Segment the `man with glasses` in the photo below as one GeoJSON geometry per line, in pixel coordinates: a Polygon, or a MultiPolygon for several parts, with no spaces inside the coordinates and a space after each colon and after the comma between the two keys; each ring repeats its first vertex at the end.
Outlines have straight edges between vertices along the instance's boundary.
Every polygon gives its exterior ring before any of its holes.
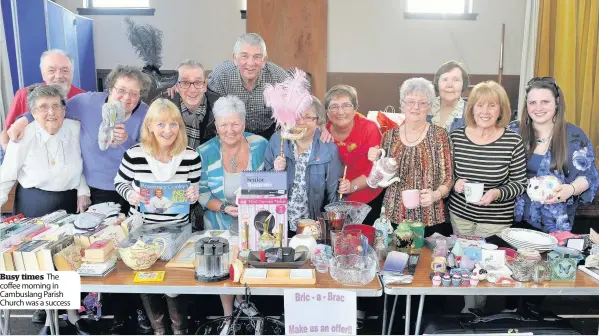
{"type": "Polygon", "coordinates": [[[212,111],[213,105],[220,96],[215,92],[208,90],[204,70],[202,64],[195,60],[186,59],[179,64],[176,69],[178,73],[178,81],[174,88],[174,92],[164,91],[158,98],[163,98],[171,100],[180,109],[186,128],[186,133],[188,137],[188,145],[195,149],[201,144],[215,136],[216,132],[214,118],[212,111]]]}

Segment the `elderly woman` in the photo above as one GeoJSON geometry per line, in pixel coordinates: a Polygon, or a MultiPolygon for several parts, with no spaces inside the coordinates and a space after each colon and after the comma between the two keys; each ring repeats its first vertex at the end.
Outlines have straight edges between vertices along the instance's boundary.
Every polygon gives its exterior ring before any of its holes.
{"type": "Polygon", "coordinates": [[[552,77],[537,78],[530,79],[526,88],[526,101],[519,121],[513,122],[509,127],[521,135],[527,157],[527,177],[531,178],[539,176],[555,176],[562,184],[556,188],[556,195],[543,203],[531,200],[526,193],[517,197],[515,209],[516,226],[548,232],[559,231],[572,231],[576,209],[579,203],[591,203],[599,187],[599,181],[592,144],[585,133],[578,127],[565,121],[565,99],[563,93],[552,77]]]}
{"type": "Polygon", "coordinates": [[[456,129],[465,126],[464,112],[466,105],[465,100],[461,98],[464,91],[468,88],[469,82],[469,78],[467,73],[461,64],[455,61],[450,61],[445,63],[436,71],[433,82],[435,91],[438,95],[434,100],[429,114],[427,117],[427,121],[434,125],[444,128],[449,133],[456,129]]]}
{"type": "MultiPolygon", "coordinates": [[[[238,219],[238,208],[236,204],[236,192],[239,188],[241,183],[241,172],[245,170],[262,170],[264,166],[264,155],[268,142],[263,138],[254,134],[245,132],[246,111],[243,102],[235,96],[227,96],[217,99],[213,109],[216,125],[217,136],[197,148],[204,167],[200,181],[200,203],[205,210],[204,225],[206,229],[222,229],[229,230],[235,234],[239,234],[238,219]]],[[[231,295],[220,295],[225,315],[231,315],[233,310],[233,301],[238,305],[231,295]]],[[[249,315],[257,314],[256,310],[245,312],[249,315]]]]}
{"type": "Polygon", "coordinates": [[[450,197],[450,218],[455,234],[476,235],[486,237],[497,234],[512,225],[514,217],[514,205],[516,197],[525,191],[527,182],[526,173],[526,157],[521,137],[513,131],[506,129],[510,121],[511,112],[508,98],[504,89],[498,84],[492,81],[477,84],[470,95],[466,110],[466,127],[458,129],[451,134],[454,150],[455,173],[456,182],[450,197]],[[484,194],[478,202],[467,202],[464,193],[464,183],[484,183],[484,194]]]}
{"type": "MultiPolygon", "coordinates": [[[[6,202],[11,188],[18,180],[13,214],[21,213],[27,217],[40,217],[58,210],[65,210],[69,213],[81,212],[85,211],[84,202],[77,201],[89,197],[89,189],[82,173],[83,167],[79,140],[80,132],[79,122],[72,120],[64,120],[66,103],[62,89],[56,86],[31,86],[27,99],[28,110],[33,112],[34,121],[24,128],[22,140],[9,143],[4,161],[0,168],[0,206],[6,202]]],[[[89,334],[85,323],[74,310],[68,310],[68,320],[80,333],[89,334]]],[[[46,323],[41,334],[50,334],[50,314],[46,314],[46,323]]]]}
{"type": "MultiPolygon", "coordinates": [[[[514,205],[516,197],[526,190],[526,157],[521,137],[515,132],[506,128],[510,121],[511,113],[508,97],[503,87],[492,81],[476,84],[470,95],[465,113],[466,126],[458,129],[451,133],[451,138],[454,148],[454,175],[456,182],[450,196],[449,210],[451,223],[455,234],[487,237],[498,234],[512,225],[514,218],[514,205]],[[484,193],[479,201],[470,203],[465,200],[464,189],[465,183],[484,183],[484,193]]],[[[485,296],[466,296],[463,313],[474,307],[483,308],[485,296]]]]}
{"type": "MultiPolygon", "coordinates": [[[[453,184],[453,172],[451,147],[448,135],[443,128],[429,124],[426,120],[431,104],[434,99],[434,90],[431,82],[423,78],[412,78],[404,82],[400,89],[400,104],[402,111],[405,115],[405,123],[399,127],[386,132],[382,142],[382,146],[388,155],[396,159],[399,167],[398,176],[400,180],[388,187],[385,193],[384,204],[388,217],[392,223],[397,224],[405,220],[411,220],[423,222],[427,231],[425,235],[429,235],[442,229],[433,226],[445,222],[444,198],[448,196],[453,184]],[[420,206],[414,209],[407,209],[403,204],[402,193],[406,190],[419,190],[420,206]]],[[[380,158],[381,150],[377,146],[369,150],[369,159],[375,161],[380,158]]]]}
{"type": "Polygon", "coordinates": [[[280,156],[281,132],[276,132],[270,140],[264,156],[265,162],[264,170],[287,171],[288,195],[289,202],[288,207],[289,228],[292,236],[297,230],[298,221],[302,218],[316,218],[323,210],[325,205],[338,200],[338,181],[342,176],[342,166],[336,145],[332,143],[325,143],[320,140],[320,127],[326,123],[326,113],[324,107],[318,98],[312,96],[313,102],[311,106],[297,121],[297,126],[306,127],[306,131],[302,138],[294,141],[284,139],[284,156],[280,156]]]}
{"type": "MultiPolygon", "coordinates": [[[[80,198],[81,207],[88,205],[109,202],[113,202],[121,205],[121,212],[128,213],[129,204],[114,190],[114,179],[124,154],[127,149],[139,142],[141,128],[148,106],[140,100],[149,90],[152,81],[139,68],[123,65],[117,65],[109,74],[106,81],[108,93],[100,92],[90,92],[77,95],[67,101],[66,118],[79,120],[81,124],[80,140],[81,154],[83,161],[83,173],[90,187],[91,199],[80,198]],[[104,137],[110,135],[100,131],[103,124],[103,106],[117,102],[122,105],[125,112],[125,120],[114,128],[113,133],[114,144],[105,150],[100,147],[100,134],[104,137]]],[[[24,118],[18,119],[8,131],[11,140],[16,141],[20,138],[27,123],[33,121],[32,113],[26,113],[24,118]]],[[[123,330],[125,318],[119,310],[115,311],[114,328],[123,330]]],[[[132,306],[116,304],[117,309],[127,309],[132,306]]],[[[133,308],[131,313],[137,313],[133,308]]],[[[141,322],[145,319],[135,319],[141,322]]],[[[120,297],[123,295],[114,295],[120,297]]]]}
{"type": "MultiPolygon", "coordinates": [[[[144,120],[141,132],[141,143],[130,148],[126,152],[114,181],[115,190],[134,207],[130,207],[129,216],[137,214],[136,206],[142,203],[151,203],[148,198],[140,194],[139,186],[141,182],[189,182],[190,186],[185,192],[186,199],[192,204],[198,201],[199,195],[198,185],[201,172],[201,164],[199,155],[191,148],[187,146],[188,140],[184,129],[185,125],[179,110],[173,103],[165,99],[158,99],[152,103],[144,120]]],[[[141,294],[142,300],[155,334],[164,334],[167,329],[165,322],[165,299],[171,322],[171,329],[174,334],[185,334],[187,327],[187,306],[185,298],[173,295],[141,294]]],[[[169,226],[179,223],[189,223],[189,217],[188,213],[176,214],[151,213],[144,216],[144,225],[158,225],[167,222],[169,226]]]]}
{"type": "Polygon", "coordinates": [[[361,202],[370,205],[372,209],[363,222],[372,225],[379,216],[378,210],[381,206],[383,197],[381,188],[372,189],[366,184],[366,179],[372,168],[372,162],[368,160],[368,149],[380,144],[382,136],[376,124],[357,112],[358,100],[356,88],[346,85],[338,85],[331,88],[325,95],[325,105],[328,111],[328,120],[326,127],[333,137],[335,143],[338,147],[339,156],[343,164],[347,169],[346,174],[339,182],[339,193],[346,195],[343,200],[361,202]]]}

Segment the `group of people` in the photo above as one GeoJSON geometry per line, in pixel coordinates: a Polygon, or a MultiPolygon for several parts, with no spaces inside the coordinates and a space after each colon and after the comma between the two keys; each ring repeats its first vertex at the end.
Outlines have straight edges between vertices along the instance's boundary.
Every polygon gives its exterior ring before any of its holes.
{"type": "MultiPolygon", "coordinates": [[[[282,140],[263,97],[264,85],[282,82],[289,73],[267,59],[266,45],[260,35],[249,33],[238,37],[231,60],[221,63],[206,78],[202,64],[188,59],[178,65],[178,83],[147,105],[143,100],[151,85],[150,79],[137,67],[118,65],[107,75],[107,92],[85,92],[72,85],[73,64],[69,55],[59,50],[47,50],[41,57],[42,84],[18,90],[6,120],[1,143],[5,153],[0,172],[0,205],[5,203],[13,183],[18,182],[14,212],[33,218],[62,208],[72,213],[85,211],[90,205],[106,202],[120,203],[122,212],[137,216],[139,204],[151,201],[139,193],[139,182],[191,182],[185,196],[192,205],[190,214],[172,215],[160,213],[146,214],[144,226],[165,223],[189,223],[197,228],[238,230],[236,195],[243,170],[287,171],[290,236],[301,218],[316,218],[325,205],[340,199],[367,203],[373,208],[363,223],[373,225],[383,205],[393,225],[408,219],[425,223],[427,236],[435,232],[489,236],[515,225],[548,232],[573,229],[575,209],[580,202],[591,202],[599,186],[592,145],[581,129],[565,121],[564,95],[553,78],[531,78],[526,88],[526,103],[517,121],[513,119],[506,91],[491,80],[475,85],[467,99],[462,97],[469,84],[467,71],[457,62],[449,61],[438,69],[432,82],[421,77],[406,80],[399,89],[400,107],[406,121],[382,135],[377,125],[359,113],[358,93],[351,85],[336,85],[326,93],[323,104],[317,97],[296,122],[307,130],[300,140],[282,140]],[[365,182],[375,161],[381,157],[382,150],[399,163],[398,181],[387,188],[372,188],[365,182]],[[562,182],[555,197],[544,204],[530,200],[525,193],[529,177],[553,175],[562,182]],[[102,141],[103,108],[108,104],[120,104],[125,112],[124,120],[112,129],[110,146],[103,150],[97,142],[102,141]],[[464,184],[468,182],[484,183],[484,195],[478,203],[468,203],[464,195],[464,184]],[[420,206],[410,210],[403,205],[401,191],[419,189],[420,206]]],[[[155,333],[185,334],[187,327],[187,305],[184,297],[144,294],[141,300],[155,333]]],[[[221,296],[224,314],[231,314],[238,301],[233,296],[221,296]]],[[[87,332],[75,313],[68,316],[81,334],[87,332]]],[[[257,314],[252,306],[243,311],[248,315],[257,314]]],[[[116,328],[123,322],[115,317],[116,328]]]]}

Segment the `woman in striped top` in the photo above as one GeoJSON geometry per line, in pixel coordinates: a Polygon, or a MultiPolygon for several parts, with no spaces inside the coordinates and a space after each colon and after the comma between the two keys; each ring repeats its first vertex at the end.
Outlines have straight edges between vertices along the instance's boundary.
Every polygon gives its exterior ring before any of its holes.
{"type": "Polygon", "coordinates": [[[504,229],[509,227],[513,224],[515,198],[526,190],[526,157],[521,137],[516,133],[505,128],[510,121],[511,113],[509,101],[505,90],[498,84],[492,81],[477,84],[470,95],[466,110],[466,126],[452,132],[451,137],[454,148],[454,174],[456,182],[450,197],[450,218],[455,234],[476,235],[485,237],[500,233],[504,229]],[[464,183],[484,183],[484,193],[480,201],[472,203],[467,202],[464,193],[464,183]]]}
{"type": "MultiPolygon", "coordinates": [[[[139,213],[135,208],[142,202],[148,204],[149,199],[141,195],[139,188],[140,182],[190,182],[191,186],[186,191],[186,198],[192,204],[197,202],[199,197],[198,185],[201,173],[201,165],[200,158],[196,151],[187,146],[188,141],[185,131],[185,126],[179,110],[173,103],[165,99],[158,99],[151,104],[143,123],[141,131],[141,143],[134,146],[127,150],[121,163],[118,174],[115,178],[115,187],[118,193],[132,205],[129,211],[130,216],[139,213]]],[[[173,334],[185,333],[187,326],[187,307],[185,298],[171,295],[142,294],[142,301],[155,333],[160,335],[165,333],[165,317],[166,313],[163,300],[166,300],[170,317],[173,334]]],[[[144,225],[151,225],[189,223],[189,214],[167,214],[154,213],[145,215],[144,225]]]]}

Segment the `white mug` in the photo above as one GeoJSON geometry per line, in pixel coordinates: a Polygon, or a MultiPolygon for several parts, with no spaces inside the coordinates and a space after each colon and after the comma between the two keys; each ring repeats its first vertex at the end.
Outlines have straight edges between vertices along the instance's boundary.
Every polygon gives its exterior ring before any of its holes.
{"type": "Polygon", "coordinates": [[[464,194],[467,202],[469,203],[473,203],[478,202],[482,199],[484,192],[484,183],[465,183],[464,186],[464,194]]]}

